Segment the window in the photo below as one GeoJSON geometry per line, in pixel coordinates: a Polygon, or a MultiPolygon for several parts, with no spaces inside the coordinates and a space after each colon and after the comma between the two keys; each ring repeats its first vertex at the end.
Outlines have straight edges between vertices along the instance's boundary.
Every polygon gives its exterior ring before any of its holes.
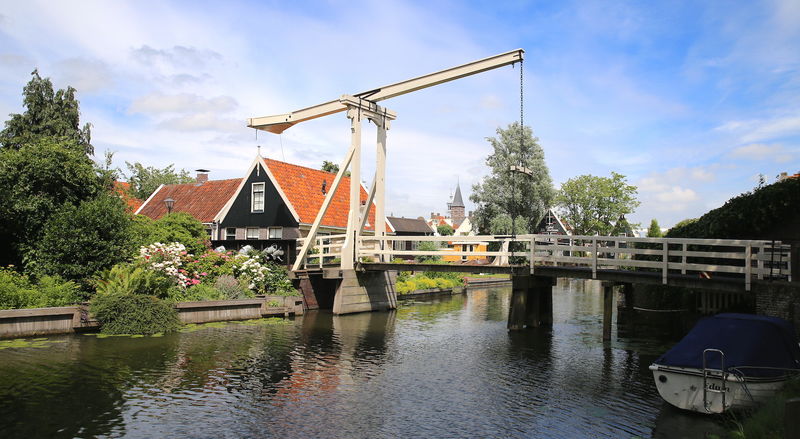
{"type": "Polygon", "coordinates": [[[268,236],[269,239],[282,239],[282,227],[269,227],[269,231],[268,236]]]}
{"type": "Polygon", "coordinates": [[[251,240],[255,239],[259,239],[259,228],[255,227],[248,227],[246,230],[246,239],[251,240]]]}
{"type": "Polygon", "coordinates": [[[212,236],[212,230],[211,226],[205,226],[204,228],[206,233],[209,238],[209,240],[212,236]]]}
{"type": "Polygon", "coordinates": [[[261,212],[265,211],[264,210],[264,201],[265,183],[261,182],[262,183],[252,183],[251,213],[261,212]]]}
{"type": "Polygon", "coordinates": [[[226,228],[226,240],[235,240],[236,238],[236,228],[226,228]]]}

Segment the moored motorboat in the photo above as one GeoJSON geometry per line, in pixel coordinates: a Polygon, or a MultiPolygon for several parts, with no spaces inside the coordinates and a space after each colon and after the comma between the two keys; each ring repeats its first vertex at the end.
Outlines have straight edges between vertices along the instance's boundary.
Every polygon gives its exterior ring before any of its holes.
{"type": "Polygon", "coordinates": [[[659,393],[664,400],[676,407],[701,413],[720,413],[733,409],[749,408],[762,403],[781,389],[787,380],[800,373],[800,348],[793,325],[782,319],[771,317],[728,313],[702,319],[682,340],[650,366],[659,393]]]}

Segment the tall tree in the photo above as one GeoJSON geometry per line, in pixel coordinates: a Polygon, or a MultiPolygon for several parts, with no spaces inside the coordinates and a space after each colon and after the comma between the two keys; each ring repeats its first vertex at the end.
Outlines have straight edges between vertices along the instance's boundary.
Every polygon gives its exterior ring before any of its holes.
{"type": "Polygon", "coordinates": [[[66,141],[64,145],[74,146],[81,149],[85,154],[93,155],[94,149],[90,142],[91,134],[91,124],[87,123],[80,127],[80,118],[79,103],[75,96],[76,90],[70,86],[65,90],[61,89],[54,91],[52,83],[49,78],[41,78],[37,70],[33,70],[31,79],[23,90],[23,104],[26,110],[21,114],[11,114],[11,119],[5,122],[5,127],[0,133],[0,145],[4,148],[18,149],[40,137],[52,137],[61,139],[66,141]]]}
{"type": "Polygon", "coordinates": [[[561,188],[556,197],[556,204],[562,209],[563,217],[573,227],[575,235],[600,235],[607,236],[613,233],[617,222],[626,215],[632,212],[640,204],[636,199],[637,190],[635,186],[627,184],[626,176],[613,172],[611,177],[601,177],[589,175],[583,175],[572,178],[562,184],[561,188]]]}
{"type": "Polygon", "coordinates": [[[656,219],[652,219],[649,227],[647,233],[647,237],[661,237],[664,235],[663,234],[657,220],[656,219]]]}
{"type": "MultiPolygon", "coordinates": [[[[324,160],[322,164],[320,169],[327,172],[335,174],[339,172],[339,165],[334,163],[330,161],[324,160]]],[[[349,177],[350,175],[350,171],[348,171],[343,175],[349,177]]]]}
{"type": "Polygon", "coordinates": [[[49,137],[41,137],[23,145],[20,149],[0,148],[0,265],[21,263],[24,255],[36,244],[49,217],[64,204],[76,205],[83,201],[91,199],[108,189],[96,166],[78,146],[74,140],[66,140],[49,137]]]}
{"type": "Polygon", "coordinates": [[[162,169],[150,166],[146,167],[138,162],[133,163],[125,162],[129,172],[126,176],[131,188],[132,195],[140,199],[145,200],[162,184],[180,184],[193,182],[194,180],[186,170],[175,171],[173,163],[162,169]]]}
{"type": "Polygon", "coordinates": [[[497,137],[486,138],[494,150],[486,159],[486,163],[490,170],[490,174],[473,186],[470,198],[477,206],[474,214],[475,224],[482,233],[512,233],[512,222],[517,224],[513,233],[523,233],[533,230],[551,204],[554,196],[554,191],[543,151],[529,126],[521,127],[518,122],[514,122],[505,129],[497,128],[497,137]],[[511,166],[527,168],[530,174],[511,171],[511,166]],[[515,216],[517,221],[511,221],[515,216]]]}

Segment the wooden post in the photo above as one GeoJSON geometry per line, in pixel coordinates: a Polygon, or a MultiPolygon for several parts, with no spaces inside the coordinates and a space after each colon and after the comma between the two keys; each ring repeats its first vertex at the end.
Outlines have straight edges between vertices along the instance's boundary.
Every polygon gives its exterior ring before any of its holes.
{"type": "Polygon", "coordinates": [[[663,259],[662,278],[662,282],[665,286],[667,283],[668,270],[669,258],[669,243],[665,240],[662,245],[663,245],[663,259]]]}
{"type": "Polygon", "coordinates": [[[527,304],[530,276],[514,276],[512,273],[512,295],[507,326],[508,330],[515,331],[524,329],[527,312],[527,304]]]}
{"type": "Polygon", "coordinates": [[[800,398],[792,398],[785,401],[784,424],[784,439],[800,439],[800,398]]]}
{"type": "Polygon", "coordinates": [[[598,258],[597,249],[597,239],[593,237],[592,242],[592,251],[593,255],[592,262],[592,279],[596,279],[598,258]]]}
{"type": "Polygon", "coordinates": [[[539,327],[541,322],[541,305],[542,289],[536,284],[527,289],[527,305],[525,322],[528,327],[539,327]]]}
{"type": "Polygon", "coordinates": [[[687,250],[687,244],[683,242],[682,247],[682,261],[681,274],[686,274],[686,268],[687,258],[686,254],[687,250]]]}
{"type": "Polygon", "coordinates": [[[603,288],[603,341],[607,341],[611,340],[611,332],[613,308],[613,283],[607,283],[605,282],[602,284],[603,288]]]}
{"type": "MultiPolygon", "coordinates": [[[[389,120],[385,119],[381,121],[375,121],[377,128],[376,175],[375,176],[376,190],[375,195],[376,201],[375,224],[375,237],[383,237],[386,235],[385,230],[385,183],[386,161],[387,152],[386,145],[386,130],[389,129],[389,120]]],[[[386,248],[386,242],[382,240],[377,242],[381,251],[386,248]]],[[[388,262],[386,255],[380,254],[377,260],[380,262],[388,262]]],[[[368,203],[365,215],[368,216],[370,206],[368,203]]]]}

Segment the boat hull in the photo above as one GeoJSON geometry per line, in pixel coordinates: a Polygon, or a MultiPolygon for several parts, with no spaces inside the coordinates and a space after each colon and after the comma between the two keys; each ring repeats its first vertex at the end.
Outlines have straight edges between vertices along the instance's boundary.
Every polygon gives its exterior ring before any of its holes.
{"type": "Polygon", "coordinates": [[[650,366],[659,394],[665,401],[678,408],[707,414],[720,413],[733,409],[746,409],[763,403],[781,389],[788,377],[767,378],[745,378],[728,373],[725,380],[718,374],[707,377],[706,382],[706,403],[704,403],[703,378],[703,369],[673,367],[654,364],[650,366]],[[724,407],[722,389],[724,389],[724,407]]]}

